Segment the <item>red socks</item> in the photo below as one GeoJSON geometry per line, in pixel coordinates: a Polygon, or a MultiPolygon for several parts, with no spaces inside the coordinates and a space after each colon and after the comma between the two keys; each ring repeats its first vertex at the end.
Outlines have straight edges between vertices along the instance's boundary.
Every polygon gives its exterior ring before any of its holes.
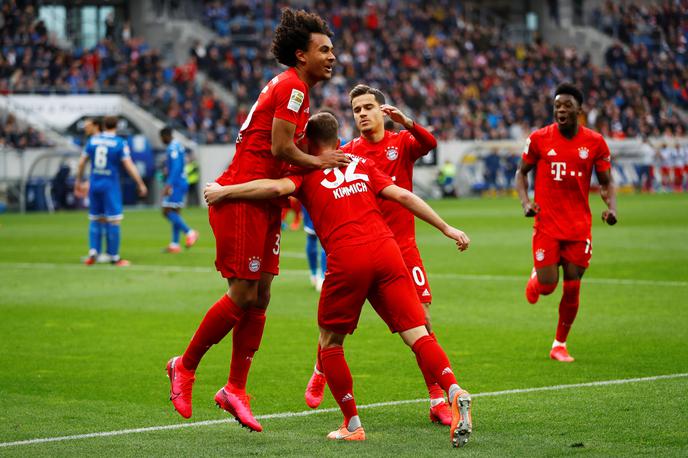
{"type": "Polygon", "coordinates": [[[184,368],[191,371],[195,371],[202,358],[211,346],[220,342],[234,326],[245,312],[239,307],[225,293],[208,311],[201,322],[186,350],[183,355],[182,364],[184,368]]]}
{"type": "MultiPolygon", "coordinates": [[[[416,357],[417,363],[421,371],[428,389],[429,397],[432,399],[436,399],[443,398],[444,394],[441,388],[433,376],[422,363],[418,353],[415,353],[416,357]]],[[[432,339],[436,341],[434,333],[430,333],[429,335],[432,339]]]]}
{"type": "Polygon", "coordinates": [[[250,307],[243,315],[234,328],[232,341],[233,347],[228,383],[234,390],[244,390],[254,354],[259,348],[261,342],[266,319],[265,313],[265,309],[250,307]]]}
{"type": "Polygon", "coordinates": [[[425,367],[429,374],[437,381],[444,391],[448,392],[451,385],[457,383],[456,379],[451,369],[449,361],[444,351],[435,339],[429,335],[420,338],[413,344],[412,349],[416,356],[421,368],[425,367]]]}
{"type": "Polygon", "coordinates": [[[320,350],[320,356],[324,373],[331,392],[338,404],[345,418],[345,425],[348,425],[349,419],[357,415],[357,410],[353,395],[353,382],[352,377],[344,356],[344,351],[341,345],[320,350]]]}
{"type": "Polygon", "coordinates": [[[559,318],[556,333],[556,340],[560,342],[566,342],[568,334],[578,312],[579,304],[580,280],[564,280],[563,287],[563,293],[559,308],[559,318]]]}

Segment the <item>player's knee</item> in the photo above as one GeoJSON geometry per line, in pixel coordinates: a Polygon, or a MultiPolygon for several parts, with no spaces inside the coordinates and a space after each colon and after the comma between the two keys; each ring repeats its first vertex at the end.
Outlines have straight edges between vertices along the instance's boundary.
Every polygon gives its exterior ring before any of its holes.
{"type": "Polygon", "coordinates": [[[252,289],[247,290],[235,291],[230,291],[230,298],[234,301],[236,305],[243,309],[246,309],[250,307],[256,307],[258,302],[258,292],[252,289]]]}
{"type": "Polygon", "coordinates": [[[262,291],[259,291],[257,294],[256,302],[254,306],[255,307],[263,309],[267,309],[268,306],[271,298],[271,295],[270,290],[266,290],[262,291]]]}
{"type": "Polygon", "coordinates": [[[539,287],[538,288],[541,295],[548,295],[552,293],[556,290],[558,283],[556,280],[554,283],[539,283],[539,287]]]}

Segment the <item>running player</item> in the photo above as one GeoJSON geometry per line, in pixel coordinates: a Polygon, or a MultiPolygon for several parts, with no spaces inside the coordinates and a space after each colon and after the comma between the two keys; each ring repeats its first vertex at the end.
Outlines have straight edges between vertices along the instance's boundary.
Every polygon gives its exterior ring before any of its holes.
{"type": "MultiPolygon", "coordinates": [[[[359,83],[350,93],[350,100],[355,122],[361,136],[343,146],[342,151],[362,157],[372,159],[382,172],[391,177],[396,185],[408,190],[413,191],[413,167],[415,162],[437,146],[437,142],[431,133],[416,123],[395,107],[386,104],[385,97],[380,90],[359,83]],[[404,126],[406,130],[398,133],[385,129],[385,116],[404,126]]],[[[413,215],[401,205],[393,201],[381,199],[378,203],[385,221],[393,233],[415,285],[417,294],[424,308],[426,317],[426,327],[430,336],[434,338],[430,317],[431,291],[415,238],[415,227],[413,215]]],[[[446,402],[441,388],[429,372],[420,366],[428,389],[430,400],[429,419],[449,426],[451,422],[451,410],[446,402]]],[[[305,392],[306,404],[315,409],[322,402],[325,382],[321,367],[316,363],[314,370],[305,392]]]]}
{"type": "MultiPolygon", "coordinates": [[[[293,175],[277,180],[259,180],[225,187],[213,182],[203,192],[209,205],[221,205],[226,198],[263,199],[295,194],[308,210],[328,257],[328,269],[318,307],[318,323],[320,327],[320,363],[331,391],[345,417],[340,429],[331,432],[327,437],[334,440],[365,440],[365,433],[358,414],[353,394],[353,381],[344,356],[343,346],[346,335],[354,333],[366,298],[393,332],[398,332],[401,338],[415,353],[419,365],[425,367],[448,394],[452,406],[451,443],[457,447],[465,445],[472,430],[470,411],[471,396],[459,387],[446,355],[436,339],[428,334],[425,314],[398,246],[377,205],[376,197],[395,201],[454,240],[461,251],[467,248],[470,240],[463,232],[448,225],[422,200],[409,191],[393,184],[392,179],[377,169],[373,160],[349,154],[352,162],[346,167],[312,171],[303,175],[293,175]]],[[[330,113],[320,113],[310,118],[306,131],[312,154],[329,150],[338,146],[338,123],[330,113]]]]}
{"type": "Polygon", "coordinates": [[[188,227],[180,213],[181,209],[185,204],[185,200],[188,189],[188,185],[185,170],[186,160],[185,155],[186,151],[179,141],[173,139],[171,127],[165,126],[159,133],[161,141],[166,145],[166,169],[167,175],[163,192],[162,211],[165,218],[169,220],[172,227],[172,236],[170,244],[163,251],[169,253],[177,253],[181,251],[179,243],[181,231],[185,234],[185,245],[188,249],[195,244],[198,238],[198,232],[188,227]]]}
{"type": "Polygon", "coordinates": [[[534,267],[526,287],[526,296],[529,303],[535,304],[541,294],[549,295],[557,288],[560,264],[564,275],[563,292],[559,307],[559,319],[549,358],[564,362],[571,362],[575,359],[569,355],[566,345],[568,335],[579,308],[580,282],[589,264],[592,252],[591,215],[588,199],[591,177],[594,168],[600,187],[601,197],[608,207],[602,214],[602,220],[610,225],[616,224],[616,193],[611,174],[610,151],[603,137],[599,134],[578,124],[583,98],[582,94],[574,85],[563,83],[556,88],[554,102],[554,123],[532,133],[528,139],[516,177],[516,187],[526,217],[535,217],[532,244],[534,267]],[[527,173],[536,167],[534,202],[529,199],[527,173]]]}
{"type": "Polygon", "coordinates": [[[85,147],[77,167],[74,192],[77,197],[85,196],[85,184],[82,180],[86,165],[90,161],[92,165],[88,187],[89,207],[89,252],[84,264],[93,265],[96,261],[101,249],[102,228],[105,226],[107,253],[113,265],[122,267],[130,265],[129,261],[120,258],[119,252],[120,240],[120,224],[123,217],[123,210],[120,177],[120,167],[121,165],[137,184],[138,194],[142,197],[147,194],[147,189],[130,157],[129,147],[124,139],[116,135],[118,118],[114,116],[108,116],[103,119],[104,132],[92,135],[85,147]]]}
{"type": "MultiPolygon", "coordinates": [[[[252,414],[245,387],[253,357],[261,342],[272,281],[277,274],[280,248],[280,207],[272,202],[239,200],[226,202],[209,208],[209,219],[216,241],[216,268],[228,281],[229,289],[207,312],[182,356],[173,357],[168,363],[167,372],[171,383],[170,398],[176,410],[186,419],[192,415],[192,388],[195,378],[195,371],[201,359],[211,346],[219,342],[233,329],[231,365],[228,382],[216,393],[215,400],[220,407],[230,413],[243,425],[255,431],[262,431],[262,427],[252,414]]],[[[278,62],[290,68],[275,77],[265,86],[240,129],[236,142],[236,152],[230,166],[216,181],[223,185],[244,182],[259,178],[276,178],[282,176],[285,162],[307,168],[331,168],[351,162],[341,151],[327,151],[317,157],[304,153],[297,145],[305,134],[305,126],[309,116],[309,89],[319,82],[330,79],[335,59],[331,39],[332,34],[324,20],[315,14],[285,8],[273,38],[272,51],[278,62]]]]}

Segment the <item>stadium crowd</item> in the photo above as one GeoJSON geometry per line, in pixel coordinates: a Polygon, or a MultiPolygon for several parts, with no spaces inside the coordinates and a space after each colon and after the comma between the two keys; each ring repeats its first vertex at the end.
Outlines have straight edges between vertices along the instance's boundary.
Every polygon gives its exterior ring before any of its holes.
{"type": "Polygon", "coordinates": [[[196,80],[196,64],[193,59],[179,66],[170,66],[163,63],[159,51],[151,48],[140,38],[130,37],[104,38],[92,49],[61,50],[52,40],[43,22],[37,19],[35,7],[30,4],[21,6],[13,2],[4,2],[2,8],[2,31],[0,35],[0,93],[4,94],[20,92],[81,94],[95,92],[120,93],[165,120],[171,125],[184,131],[192,138],[200,143],[226,143],[234,140],[228,133],[230,123],[230,108],[221,102],[206,85],[200,85],[196,80]]]}
{"type": "MultiPolygon", "coordinates": [[[[461,7],[447,2],[437,4],[389,2],[384,10],[370,3],[364,8],[350,7],[347,2],[334,1],[320,7],[319,13],[329,18],[336,35],[338,67],[331,83],[313,90],[314,105],[332,107],[340,118],[348,120],[348,88],[360,81],[384,88],[396,104],[433,127],[438,138],[483,139],[521,138],[535,128],[551,121],[548,99],[557,82],[565,79],[577,82],[587,95],[587,124],[610,137],[621,138],[668,133],[684,134],[685,126],[667,103],[667,99],[680,105],[684,102],[676,93],[677,75],[685,75],[686,67],[681,59],[649,78],[651,59],[637,55],[637,51],[628,52],[614,48],[608,54],[609,67],[597,68],[572,48],[556,48],[539,41],[529,45],[511,44],[502,29],[463,22],[461,7]]],[[[206,17],[213,28],[230,17],[220,38],[193,50],[201,67],[238,97],[240,119],[265,82],[279,70],[269,55],[258,50],[268,49],[277,12],[273,9],[234,8],[231,12],[219,2],[206,2],[206,17]],[[236,41],[233,29],[239,30],[242,24],[253,24],[252,33],[238,32],[236,41]]],[[[343,135],[352,134],[350,120],[343,125],[343,135]]],[[[675,36],[679,25],[671,21],[668,25],[675,36]]]]}
{"type": "MultiPolygon", "coordinates": [[[[686,31],[685,8],[681,9],[680,19],[666,19],[671,12],[658,16],[635,14],[661,24],[662,36],[671,37],[661,49],[659,63],[647,57],[652,47],[641,40],[628,51],[620,45],[608,49],[606,68],[592,66],[589,57],[579,55],[574,48],[555,48],[540,40],[526,45],[512,43],[503,29],[465,22],[460,4],[453,2],[413,2],[389,1],[384,9],[370,2],[360,9],[342,0],[335,0],[314,5],[318,13],[328,18],[336,36],[335,44],[338,61],[332,81],[311,91],[312,106],[329,106],[343,122],[341,133],[346,139],[355,135],[349,109],[348,90],[360,81],[385,89],[391,101],[433,129],[438,139],[519,139],[551,120],[549,98],[557,83],[565,79],[577,83],[586,95],[586,124],[608,137],[619,138],[667,134],[684,135],[687,128],[669,102],[688,107],[685,43],[686,31]]],[[[219,34],[211,43],[193,45],[188,62],[175,66],[164,64],[159,52],[137,37],[105,38],[92,49],[65,51],[54,45],[33,7],[13,8],[14,1],[3,3],[0,66],[0,91],[49,93],[120,92],[201,143],[231,143],[263,85],[281,70],[267,51],[279,14],[279,4],[261,5],[250,1],[224,2],[206,1],[202,20],[219,34]],[[236,105],[226,105],[206,86],[196,82],[198,68],[223,85],[236,99],[236,105]]],[[[625,10],[610,4],[619,13],[611,16],[624,23],[625,10]]],[[[634,35],[625,28],[611,26],[611,30],[625,29],[624,36],[633,42],[634,35]]]]}
{"type": "Polygon", "coordinates": [[[30,126],[23,127],[19,125],[12,114],[8,114],[4,116],[0,115],[0,147],[8,147],[19,150],[27,148],[36,147],[50,146],[50,143],[46,140],[41,132],[30,126]]]}

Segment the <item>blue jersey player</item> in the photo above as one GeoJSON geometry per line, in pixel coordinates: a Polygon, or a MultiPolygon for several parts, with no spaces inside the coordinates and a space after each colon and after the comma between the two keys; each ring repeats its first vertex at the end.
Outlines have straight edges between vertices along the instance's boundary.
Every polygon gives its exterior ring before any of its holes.
{"type": "Polygon", "coordinates": [[[120,266],[128,266],[129,262],[119,257],[120,234],[120,223],[123,217],[120,177],[120,168],[123,167],[136,183],[139,195],[143,197],[147,194],[147,189],[130,157],[129,149],[125,140],[116,135],[117,117],[113,116],[108,116],[103,119],[104,132],[95,134],[89,138],[78,165],[75,184],[75,194],[82,197],[85,193],[84,186],[82,179],[87,162],[91,162],[90,181],[88,187],[90,225],[89,230],[89,253],[85,263],[90,266],[95,263],[101,251],[101,239],[105,228],[107,252],[113,265],[120,266]]]}
{"type": "Polygon", "coordinates": [[[304,230],[306,233],[306,251],[310,272],[310,281],[317,291],[320,292],[324,281],[324,276],[326,269],[326,253],[320,244],[314,228],[312,220],[306,208],[302,206],[302,210],[304,226],[304,230]],[[318,254],[320,254],[320,265],[318,268],[318,254]]]}
{"type": "Polygon", "coordinates": [[[185,149],[177,140],[173,140],[171,127],[164,127],[160,132],[160,139],[166,146],[166,178],[163,193],[162,209],[164,217],[169,220],[172,227],[172,235],[171,242],[163,251],[169,253],[176,253],[180,252],[179,238],[182,231],[185,235],[185,245],[187,249],[193,246],[198,238],[198,232],[188,227],[179,212],[185,203],[185,199],[188,189],[188,184],[185,171],[185,149]]]}

